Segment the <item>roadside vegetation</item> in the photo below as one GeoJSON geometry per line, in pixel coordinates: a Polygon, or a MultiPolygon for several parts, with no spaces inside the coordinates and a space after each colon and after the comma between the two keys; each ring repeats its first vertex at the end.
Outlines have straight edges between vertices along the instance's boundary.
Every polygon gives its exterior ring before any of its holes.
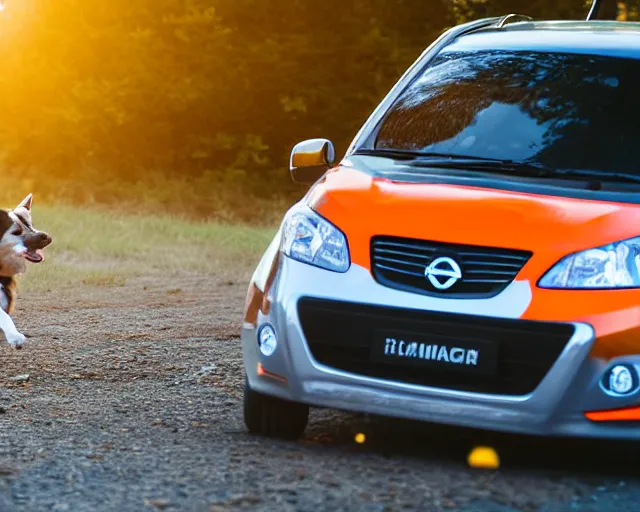
{"type": "MultiPolygon", "coordinates": [[[[30,265],[27,273],[20,278],[20,291],[34,291],[84,286],[114,287],[123,286],[130,277],[151,277],[166,276],[168,283],[177,276],[197,275],[218,276],[230,285],[237,281],[245,282],[276,231],[277,227],[256,227],[241,223],[229,224],[216,221],[193,221],[169,215],[134,215],[106,209],[89,209],[70,206],[45,206],[33,204],[34,223],[38,228],[49,232],[54,238],[54,243],[45,250],[46,259],[42,264],[30,265]]],[[[178,280],[174,287],[181,287],[178,280]]]]}
{"type": "MultiPolygon", "coordinates": [[[[407,67],[447,27],[477,18],[516,12],[539,18],[584,19],[591,0],[328,0],[135,0],[5,0],[5,10],[0,13],[0,153],[1,199],[12,203],[15,196],[31,190],[41,202],[61,202],[83,205],[116,205],[129,211],[171,213],[192,217],[268,224],[305,191],[290,181],[286,167],[292,145],[309,137],[328,137],[341,155],[365,119],[407,67]]],[[[620,19],[638,19],[639,0],[610,2],[620,19]]]]}

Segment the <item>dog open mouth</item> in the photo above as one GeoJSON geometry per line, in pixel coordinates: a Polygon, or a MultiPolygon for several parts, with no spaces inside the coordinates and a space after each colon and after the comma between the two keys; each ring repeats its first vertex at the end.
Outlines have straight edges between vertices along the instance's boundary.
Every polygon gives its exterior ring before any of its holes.
{"type": "Polygon", "coordinates": [[[29,261],[33,263],[39,263],[43,261],[44,257],[43,253],[41,249],[37,249],[30,251],[26,251],[23,253],[23,257],[29,261]]]}
{"type": "Polygon", "coordinates": [[[23,257],[28,261],[34,263],[41,263],[44,259],[44,254],[40,248],[36,248],[30,249],[23,244],[19,244],[14,247],[14,251],[19,255],[23,257]]]}

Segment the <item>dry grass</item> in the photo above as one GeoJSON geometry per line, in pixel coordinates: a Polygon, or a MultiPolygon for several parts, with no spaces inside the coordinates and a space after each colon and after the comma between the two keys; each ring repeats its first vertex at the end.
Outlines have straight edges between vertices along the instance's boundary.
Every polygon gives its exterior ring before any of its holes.
{"type": "Polygon", "coordinates": [[[126,278],[124,275],[120,275],[112,273],[104,272],[92,272],[82,280],[84,284],[107,287],[111,287],[124,286],[126,283],[126,278]]]}
{"type": "Polygon", "coordinates": [[[42,264],[31,265],[26,275],[21,276],[20,289],[25,290],[40,290],[67,285],[76,286],[81,283],[88,286],[122,286],[130,276],[163,274],[169,277],[177,272],[210,273],[224,273],[225,277],[244,279],[258,261],[260,256],[269,243],[277,228],[258,228],[247,225],[233,225],[211,222],[195,222],[169,216],[131,215],[116,212],[65,206],[50,207],[34,204],[33,214],[35,227],[49,232],[55,240],[45,251],[47,259],[42,264]]]}

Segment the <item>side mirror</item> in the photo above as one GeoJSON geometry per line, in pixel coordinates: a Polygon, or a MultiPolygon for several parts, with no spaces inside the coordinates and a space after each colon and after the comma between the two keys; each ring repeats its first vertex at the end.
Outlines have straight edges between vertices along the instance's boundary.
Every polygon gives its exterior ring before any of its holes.
{"type": "Polygon", "coordinates": [[[335,162],[335,148],[330,140],[318,138],[320,139],[311,139],[298,143],[292,150],[290,158],[290,171],[293,181],[300,183],[313,183],[323,175],[335,162]]]}

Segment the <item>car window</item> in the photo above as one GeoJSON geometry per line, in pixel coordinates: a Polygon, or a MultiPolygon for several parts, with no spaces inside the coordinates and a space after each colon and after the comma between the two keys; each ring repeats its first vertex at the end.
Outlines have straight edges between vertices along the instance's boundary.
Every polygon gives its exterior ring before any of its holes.
{"type": "Polygon", "coordinates": [[[640,174],[640,59],[522,50],[452,50],[440,54],[392,105],[379,127],[375,143],[375,149],[408,150],[533,162],[564,169],[583,169],[640,174]]]}

